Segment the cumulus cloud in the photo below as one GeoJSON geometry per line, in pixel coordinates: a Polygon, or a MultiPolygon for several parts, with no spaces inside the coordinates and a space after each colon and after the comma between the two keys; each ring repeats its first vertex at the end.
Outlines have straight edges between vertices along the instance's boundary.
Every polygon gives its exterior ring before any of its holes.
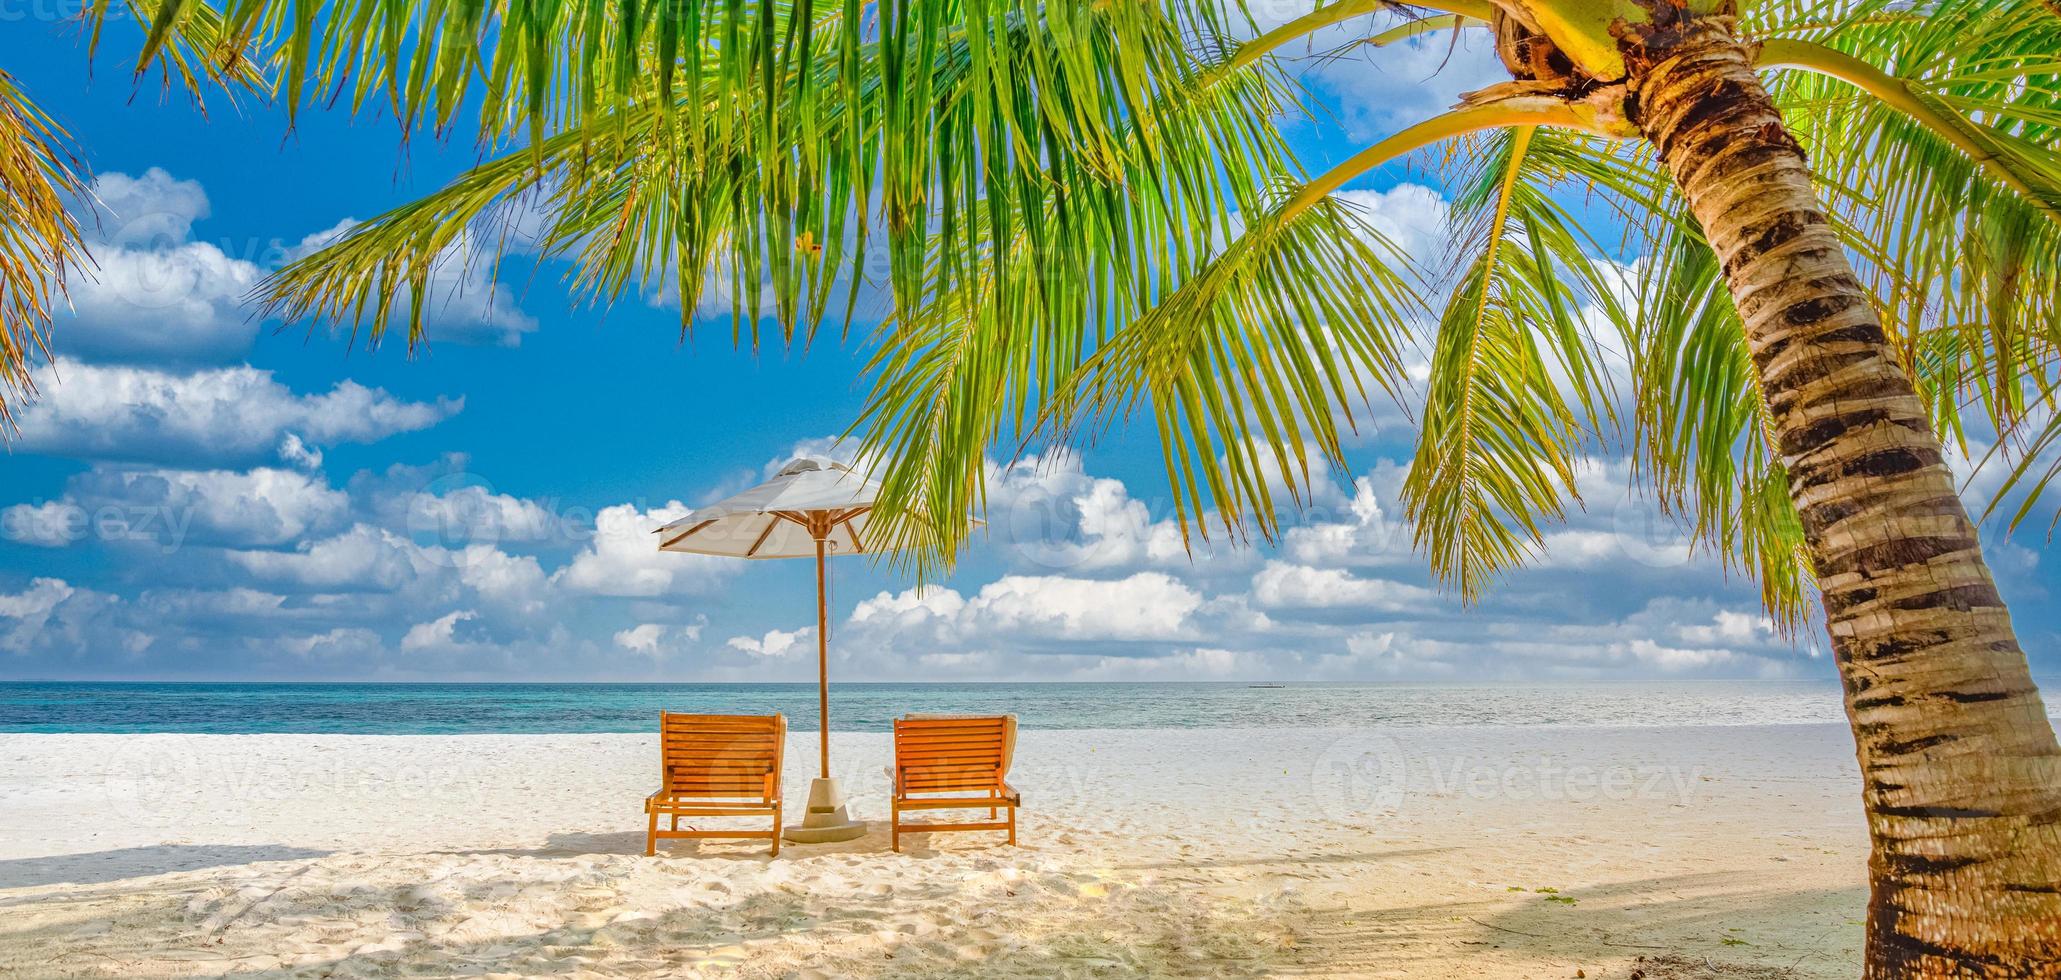
{"type": "Polygon", "coordinates": [[[1416,263],[1422,271],[1434,271],[1450,249],[1449,204],[1437,190],[1420,184],[1403,183],[1385,190],[1345,190],[1332,195],[1337,199],[1349,204],[1401,254],[1416,263]]]}
{"type": "Polygon", "coordinates": [[[1368,611],[1411,611],[1428,612],[1438,597],[1432,590],[1395,581],[1358,578],[1349,571],[1337,568],[1318,568],[1271,560],[1253,579],[1253,596],[1261,606],[1271,608],[1332,608],[1347,607],[1368,611]]]}
{"type": "Polygon", "coordinates": [[[47,546],[69,544],[91,536],[104,541],[155,543],[172,549],[188,542],[248,546],[284,544],[342,523],[350,507],[347,495],[331,488],[318,477],[291,470],[259,468],[244,472],[220,470],[194,471],[100,467],[72,477],[62,500],[19,505],[0,511],[0,533],[9,539],[47,546]]]}
{"type": "Polygon", "coordinates": [[[736,636],[727,640],[727,646],[756,657],[773,658],[785,658],[799,654],[809,649],[816,632],[815,627],[804,627],[793,631],[771,630],[760,636],[736,636]]]}
{"type": "Polygon", "coordinates": [[[19,448],[29,451],[94,459],[194,463],[256,462],[288,456],[293,463],[306,461],[308,444],[364,443],[430,427],[462,410],[463,398],[412,403],[346,379],[322,394],[297,394],[273,378],[271,372],[244,365],[179,374],[138,367],[97,365],[62,359],[38,372],[39,397],[21,409],[19,448]]]}
{"type": "Polygon", "coordinates": [[[1352,495],[1344,508],[1334,512],[1336,519],[1316,519],[1287,528],[1282,538],[1285,556],[1306,565],[1358,567],[1420,563],[1413,550],[1409,528],[1383,501],[1384,492],[1391,502],[1404,474],[1404,467],[1384,459],[1371,474],[1354,478],[1352,495]]]}
{"type": "Polygon", "coordinates": [[[508,554],[488,544],[474,544],[456,553],[452,559],[461,583],[486,601],[525,615],[539,614],[546,609],[550,582],[538,560],[534,556],[508,554]]]}
{"type": "Polygon", "coordinates": [[[709,621],[706,615],[698,615],[694,622],[684,624],[642,623],[615,633],[613,639],[616,646],[632,653],[657,659],[692,646],[698,642],[709,621]]]}
{"type": "Polygon", "coordinates": [[[402,637],[400,647],[403,653],[448,649],[459,644],[455,636],[458,624],[475,620],[479,614],[470,610],[457,610],[431,621],[414,624],[402,637]]]}
{"type": "Polygon", "coordinates": [[[970,600],[949,589],[880,594],[857,605],[849,620],[860,625],[930,626],[953,639],[988,638],[1000,635],[1033,636],[1047,640],[1116,641],[1171,639],[1187,635],[1190,616],[1203,606],[1204,597],[1194,589],[1161,572],[1141,572],[1116,581],[1057,576],[1008,575],[986,585],[970,600]]]}
{"type": "Polygon", "coordinates": [[[136,177],[113,171],[96,176],[90,194],[99,206],[81,220],[92,262],[79,268],[66,284],[71,315],[60,318],[52,330],[53,347],[58,353],[104,360],[216,360],[239,356],[250,344],[259,324],[242,306],[243,297],[263,272],[249,257],[234,257],[215,244],[191,239],[193,223],[209,215],[208,195],[196,181],[176,179],[158,167],[136,177]]]}
{"type": "Polygon", "coordinates": [[[309,589],[350,591],[361,590],[395,591],[404,588],[442,565],[440,556],[386,529],[360,524],[334,537],[301,543],[292,551],[244,550],[228,552],[229,561],[262,581],[309,589]]]}
{"type": "Polygon", "coordinates": [[[23,653],[57,607],[76,593],[63,579],[41,578],[32,581],[26,590],[11,594],[0,593],[0,619],[12,621],[8,629],[0,634],[0,649],[23,653]]]}
{"type": "Polygon", "coordinates": [[[126,663],[152,645],[152,635],[119,622],[122,601],[119,596],[73,585],[61,579],[39,576],[17,593],[0,592],[0,651],[21,656],[42,655],[46,664],[70,665],[93,658],[90,667],[126,663]]]}
{"type": "Polygon", "coordinates": [[[687,506],[675,500],[662,507],[645,511],[630,503],[603,508],[596,516],[593,539],[556,577],[568,589],[592,594],[633,597],[705,593],[735,572],[742,561],[701,555],[659,552],[652,531],[691,512],[687,506]]]}
{"type": "Polygon", "coordinates": [[[1146,568],[1191,570],[1198,565],[1221,571],[1248,560],[1251,555],[1196,538],[1192,554],[1177,522],[1170,517],[1154,519],[1147,503],[1134,497],[1124,482],[1086,473],[1078,456],[1066,452],[1027,456],[1006,467],[989,462],[986,469],[987,527],[980,546],[998,550],[1016,565],[1048,572],[1102,572],[1146,568]]]}

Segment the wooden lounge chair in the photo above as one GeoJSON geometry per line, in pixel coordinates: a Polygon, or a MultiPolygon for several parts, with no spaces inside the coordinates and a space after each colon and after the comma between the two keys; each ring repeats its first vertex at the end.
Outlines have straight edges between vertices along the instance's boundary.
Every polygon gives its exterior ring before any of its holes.
{"type": "Polygon", "coordinates": [[[766,839],[771,842],[771,854],[777,856],[780,850],[782,805],[781,782],[786,726],[784,716],[661,714],[662,781],[660,789],[649,796],[644,804],[648,816],[647,855],[655,854],[658,840],[666,838],[766,839]],[[682,817],[771,817],[770,831],[679,829],[682,817]],[[670,829],[660,830],[661,817],[670,817],[670,829]]]}
{"type": "Polygon", "coordinates": [[[1016,827],[1020,794],[1006,783],[1016,735],[1016,718],[1012,715],[979,717],[911,716],[893,722],[895,762],[892,769],[891,848],[899,852],[901,834],[949,831],[1007,831],[1009,845],[1017,844],[1016,827]],[[987,809],[988,822],[926,823],[903,822],[905,810],[987,809]],[[999,810],[1007,810],[1007,821],[996,821],[999,810]]]}

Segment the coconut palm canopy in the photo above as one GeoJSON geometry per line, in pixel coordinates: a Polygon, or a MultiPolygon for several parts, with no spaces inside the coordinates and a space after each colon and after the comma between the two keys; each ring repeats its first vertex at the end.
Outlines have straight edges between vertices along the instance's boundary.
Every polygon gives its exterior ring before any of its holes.
{"type": "MultiPolygon", "coordinates": [[[[1375,397],[1413,405],[1421,436],[1404,494],[1420,547],[1467,597],[1538,550],[1545,526],[1577,501],[1576,461],[1597,443],[1625,444],[1652,490],[1721,555],[1759,578],[1770,609],[1794,622],[1815,574],[1855,727],[1876,849],[1868,950],[1873,976],[1982,975],[1993,964],[2061,961],[2061,756],[1946,466],[1944,446],[1991,429],[2014,476],[2045,482],[2061,259],[2061,118],[2055,105],[2061,14],[2039,1],[1434,0],[1417,8],[1342,0],[1265,31],[1240,7],[1193,0],[1097,4],[579,0],[453,5],[365,0],[325,8],[258,1],[227,8],[215,57],[263,62],[291,111],[318,97],[445,131],[471,120],[493,157],[435,194],[370,221],[264,284],[270,313],[422,339],[424,293],[438,257],[521,194],[547,216],[540,250],[570,260],[574,286],[602,302],[661,281],[678,292],[686,326],[712,278],[743,285],[731,321],[739,342],[796,338],[848,315],[879,254],[894,313],[873,338],[873,398],[858,425],[883,487],[868,533],[928,571],[951,561],[979,509],[985,461],[1028,442],[1081,440],[1134,413],[1154,424],[1186,529],[1271,535],[1282,506],[1306,493],[1314,456],[1334,460],[1375,397]],[[1364,47],[1433,31],[1488,30],[1511,77],[1312,176],[1291,155],[1276,122],[1302,105],[1272,54],[1340,24],[1364,47]],[[1453,177],[1457,253],[1418,269],[1332,194],[1358,175],[1429,149],[1453,177]]],[[[156,11],[144,61],[164,54],[205,5],[180,1],[156,11]]]]}
{"type": "MultiPolygon", "coordinates": [[[[423,300],[434,258],[519,195],[552,216],[538,246],[574,262],[573,285],[600,300],[663,283],[692,317],[709,276],[756,283],[734,307],[734,333],[753,344],[770,325],[785,339],[843,317],[881,252],[896,314],[875,345],[875,396],[861,432],[886,461],[882,530],[923,562],[948,561],[971,525],[948,519],[932,530],[898,520],[903,512],[977,513],[982,459],[1033,439],[1078,439],[1135,408],[1150,412],[1164,439],[1175,501],[1196,533],[1273,531],[1275,486],[1304,490],[1309,454],[1333,455],[1370,395],[1420,401],[1425,438],[1408,496],[1427,553],[1469,596],[1536,550],[1542,526],[1575,501],[1574,464],[1591,437],[1623,438],[1661,499],[1683,512],[1718,553],[1760,577],[1777,612],[1798,616],[1809,570],[1714,258],[1650,151],[1591,108],[1498,89],[1309,178],[1268,121],[1300,104],[1269,55],[1319,29],[1392,8],[1351,0],[1261,33],[1239,8],[1208,3],[1070,8],[1015,4],[497,4],[453,9],[367,1],[350,22],[390,27],[327,31],[267,4],[237,5],[218,26],[198,2],[169,5],[146,61],[198,24],[214,49],[266,68],[290,113],[319,91],[446,132],[470,119],[502,154],[436,194],[375,219],[266,284],[272,312],[423,339],[423,300]],[[1353,209],[1326,196],[1353,177],[1424,148],[1440,148],[1458,181],[1456,277],[1434,276],[1393,252],[1353,209]],[[1434,371],[1421,391],[1404,377],[1404,362],[1428,354],[1434,371]],[[1577,216],[1562,201],[1574,187],[1605,204],[1577,216]],[[1629,271],[1595,261],[1613,253],[1639,256],[1629,271]],[[1629,378],[1604,367],[1618,351],[1630,356],[1629,378]]],[[[1917,15],[1901,2],[1747,4],[1739,12],[1867,283],[1942,432],[2000,431],[1998,462],[2039,485],[2048,380],[2057,176],[2047,92],[2024,84],[2051,61],[2056,18],[2039,3],[1942,2],[1917,15]]],[[[1485,30],[1498,7],[1476,2],[1435,5],[1352,42],[1374,46],[1432,30],[1485,30]]]]}

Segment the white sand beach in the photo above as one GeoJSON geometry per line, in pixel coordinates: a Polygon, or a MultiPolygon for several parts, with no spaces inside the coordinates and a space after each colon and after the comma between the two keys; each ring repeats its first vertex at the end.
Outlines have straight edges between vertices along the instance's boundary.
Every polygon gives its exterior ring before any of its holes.
{"type": "MultiPolygon", "coordinates": [[[[654,738],[640,735],[0,735],[0,977],[879,976],[1851,977],[1858,972],[1865,847],[1848,735],[1837,725],[1764,727],[1026,731],[1012,779],[1025,796],[1021,848],[1003,847],[997,834],[916,835],[891,854],[884,831],[886,735],[835,734],[835,757],[873,831],[858,841],[765,854],[761,843],[674,843],[645,858],[640,801],[657,780],[654,738]]],[[[796,812],[814,757],[810,732],[795,732],[786,780],[796,812]]]]}

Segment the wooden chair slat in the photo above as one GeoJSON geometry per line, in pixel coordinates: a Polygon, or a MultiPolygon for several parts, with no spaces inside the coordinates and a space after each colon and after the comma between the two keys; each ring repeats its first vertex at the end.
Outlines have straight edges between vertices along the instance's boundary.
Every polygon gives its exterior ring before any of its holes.
{"type": "Polygon", "coordinates": [[[680,838],[734,838],[771,840],[771,854],[779,853],[781,822],[780,777],[786,730],[785,716],[693,715],[662,712],[660,730],[662,788],[647,799],[647,855],[656,853],[657,840],[680,838]],[[771,816],[771,831],[679,829],[681,816],[771,816]],[[662,815],[671,817],[671,829],[662,831],[658,824],[662,815]]]}
{"type": "Polygon", "coordinates": [[[1014,720],[1005,716],[986,718],[902,718],[893,723],[895,758],[891,824],[892,848],[900,851],[899,838],[903,832],[1006,830],[1009,844],[1016,844],[1016,812],[1020,800],[1005,781],[1014,720]],[[989,809],[988,822],[916,823],[903,821],[903,810],[964,809],[989,809]],[[995,820],[1001,810],[1007,810],[1007,821],[995,820]],[[936,794],[968,794],[946,797],[936,794]]]}

